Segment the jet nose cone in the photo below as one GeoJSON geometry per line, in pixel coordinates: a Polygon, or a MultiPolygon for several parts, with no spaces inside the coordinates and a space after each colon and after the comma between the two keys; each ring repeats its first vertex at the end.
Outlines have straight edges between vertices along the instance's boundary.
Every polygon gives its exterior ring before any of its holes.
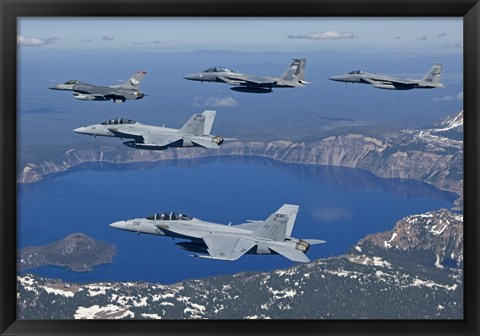
{"type": "Polygon", "coordinates": [[[118,229],[124,229],[125,227],[125,223],[127,222],[123,221],[116,221],[118,222],[114,222],[108,225],[110,226],[110,227],[118,229]]]}
{"type": "Polygon", "coordinates": [[[328,78],[329,80],[336,81],[341,81],[343,80],[343,76],[339,75],[341,76],[333,76],[328,78]]]}
{"type": "Polygon", "coordinates": [[[60,85],[50,87],[48,88],[55,90],[74,90],[74,85],[72,84],[58,84],[60,85]]]}
{"type": "Polygon", "coordinates": [[[182,78],[189,80],[194,80],[198,79],[198,75],[196,74],[190,74],[185,76],[182,78]]]}
{"type": "Polygon", "coordinates": [[[85,134],[86,132],[86,127],[80,127],[75,129],[74,128],[73,132],[81,134],[85,134]]]}

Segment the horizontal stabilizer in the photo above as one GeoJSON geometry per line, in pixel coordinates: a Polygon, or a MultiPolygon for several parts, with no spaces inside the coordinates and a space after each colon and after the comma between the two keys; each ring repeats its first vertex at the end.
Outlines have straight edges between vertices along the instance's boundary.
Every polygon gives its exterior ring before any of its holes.
{"type": "Polygon", "coordinates": [[[206,137],[204,138],[192,138],[191,141],[192,142],[202,147],[210,149],[218,149],[220,146],[216,143],[213,142],[210,137],[206,137]]]}
{"type": "Polygon", "coordinates": [[[301,251],[296,249],[277,246],[273,247],[272,246],[268,246],[270,249],[287,258],[293,261],[298,262],[308,262],[311,260],[301,251]]]}
{"type": "Polygon", "coordinates": [[[325,240],[311,239],[302,239],[302,241],[304,241],[310,244],[310,245],[321,244],[326,243],[326,241],[325,240]]]}

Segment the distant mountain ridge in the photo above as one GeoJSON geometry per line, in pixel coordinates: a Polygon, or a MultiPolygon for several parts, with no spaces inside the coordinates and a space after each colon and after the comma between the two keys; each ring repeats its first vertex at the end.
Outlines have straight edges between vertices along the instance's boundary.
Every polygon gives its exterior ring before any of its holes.
{"type": "Polygon", "coordinates": [[[444,209],[436,211],[428,212],[424,214],[408,216],[397,222],[393,230],[367,236],[356,245],[352,252],[364,250],[366,246],[384,249],[386,254],[389,252],[397,253],[401,251],[408,253],[415,251],[423,254],[422,258],[415,261],[417,264],[421,260],[428,264],[434,263],[435,267],[439,268],[448,267],[461,267],[463,263],[463,216],[458,214],[453,213],[444,209]]]}
{"type": "Polygon", "coordinates": [[[463,132],[463,119],[464,115],[463,110],[456,114],[452,115],[445,118],[437,124],[433,124],[438,128],[444,130],[448,130],[452,129],[457,131],[459,132],[463,132]]]}
{"type": "Polygon", "coordinates": [[[377,234],[366,237],[348,251],[346,255],[318,260],[286,269],[260,273],[244,273],[191,280],[168,286],[135,282],[124,283],[106,282],[82,285],[44,278],[30,274],[18,277],[18,293],[17,316],[21,319],[130,319],[306,319],[463,319],[463,272],[462,268],[463,236],[463,216],[442,209],[424,214],[408,216],[397,223],[392,231],[377,234]],[[448,263],[449,255],[455,263],[448,263]]]}

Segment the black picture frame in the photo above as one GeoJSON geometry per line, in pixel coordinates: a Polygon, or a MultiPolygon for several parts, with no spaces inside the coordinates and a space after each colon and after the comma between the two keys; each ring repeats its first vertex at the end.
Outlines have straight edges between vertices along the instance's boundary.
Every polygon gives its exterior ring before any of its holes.
{"type": "Polygon", "coordinates": [[[479,231],[479,202],[478,195],[480,150],[479,93],[480,5],[478,0],[420,0],[416,1],[386,0],[302,0],[298,1],[270,0],[222,0],[166,0],[112,0],[89,1],[69,0],[60,1],[50,0],[0,0],[1,24],[1,79],[0,83],[1,115],[1,180],[0,265],[1,269],[0,300],[0,330],[2,335],[117,335],[222,334],[242,335],[251,334],[266,334],[371,335],[479,335],[479,329],[479,231]],[[464,151],[464,181],[465,271],[464,320],[446,320],[367,321],[350,320],[346,321],[296,320],[227,321],[223,320],[129,321],[44,321],[16,320],[16,161],[16,61],[17,42],[16,38],[17,18],[34,16],[63,17],[92,16],[100,17],[161,16],[292,17],[296,16],[407,17],[464,17],[464,130],[465,134],[464,151]]]}

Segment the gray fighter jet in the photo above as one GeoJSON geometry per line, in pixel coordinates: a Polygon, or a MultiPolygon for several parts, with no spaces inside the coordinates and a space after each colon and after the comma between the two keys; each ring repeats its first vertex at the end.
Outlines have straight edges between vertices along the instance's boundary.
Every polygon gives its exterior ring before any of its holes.
{"type": "Polygon", "coordinates": [[[366,72],[362,70],[358,70],[352,71],[345,75],[341,75],[330,77],[329,80],[350,83],[355,83],[370,84],[379,89],[400,90],[407,90],[419,88],[424,88],[428,89],[435,88],[445,88],[444,84],[440,83],[441,78],[442,64],[437,62],[425,75],[422,79],[406,79],[396,78],[380,74],[366,72]]]}
{"type": "Polygon", "coordinates": [[[116,118],[108,120],[99,124],[91,125],[74,129],[73,131],[77,133],[95,136],[103,136],[133,139],[122,144],[133,148],[153,150],[164,150],[170,147],[202,147],[212,149],[217,149],[225,140],[218,136],[212,136],[210,133],[216,113],[216,111],[207,110],[200,114],[194,114],[181,129],[173,129],[162,126],[158,126],[146,125],[129,119],[121,118],[116,118]]]}
{"type": "Polygon", "coordinates": [[[307,262],[311,260],[305,255],[311,245],[325,243],[323,240],[309,239],[299,239],[291,237],[292,231],[299,207],[296,205],[284,204],[281,208],[268,217],[265,221],[249,221],[243,224],[235,225],[226,225],[207,222],[184,214],[171,212],[160,213],[144,218],[138,218],[111,223],[110,227],[122,230],[164,236],[186,240],[175,244],[179,248],[196,253],[192,257],[235,261],[245,254],[279,254],[293,261],[300,262],[307,262]]]}
{"type": "Polygon", "coordinates": [[[140,84],[146,73],[143,71],[139,71],[133,75],[127,80],[120,85],[112,86],[101,86],[85,83],[78,80],[70,80],[63,84],[51,87],[48,89],[57,90],[63,90],[74,91],[73,96],[75,99],[89,101],[102,101],[113,100],[114,103],[122,103],[128,100],[134,100],[143,98],[146,95],[140,91],[140,84]]]}
{"type": "Polygon", "coordinates": [[[253,75],[242,74],[223,67],[212,67],[200,73],[196,73],[185,76],[184,78],[190,80],[204,82],[213,82],[224,83],[235,86],[231,89],[238,92],[259,93],[268,93],[272,92],[272,88],[285,88],[300,87],[310,83],[304,81],[304,75],[306,63],[306,59],[294,59],[291,64],[281,77],[277,78],[269,77],[261,77],[253,75]]]}

